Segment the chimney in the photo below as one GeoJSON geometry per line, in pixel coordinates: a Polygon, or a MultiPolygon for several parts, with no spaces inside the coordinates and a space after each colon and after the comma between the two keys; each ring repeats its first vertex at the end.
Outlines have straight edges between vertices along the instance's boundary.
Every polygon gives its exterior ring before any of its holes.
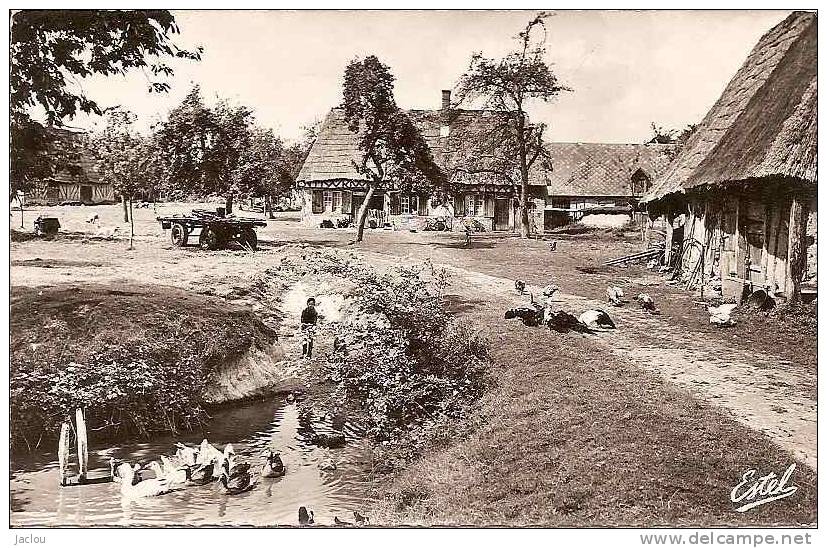
{"type": "Polygon", "coordinates": [[[451,101],[451,90],[442,90],[442,110],[446,110],[450,109],[451,101]]]}

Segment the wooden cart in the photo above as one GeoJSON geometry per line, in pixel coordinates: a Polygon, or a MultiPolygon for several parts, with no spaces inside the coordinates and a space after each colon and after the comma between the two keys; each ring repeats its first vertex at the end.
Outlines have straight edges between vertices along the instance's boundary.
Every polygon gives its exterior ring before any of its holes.
{"type": "Polygon", "coordinates": [[[190,236],[198,235],[198,244],[201,248],[210,250],[223,249],[232,241],[238,242],[242,247],[253,250],[257,250],[257,236],[254,228],[267,226],[267,222],[256,219],[222,215],[221,211],[193,210],[191,215],[182,215],[160,216],[156,218],[164,230],[171,229],[171,241],[174,246],[182,247],[188,244],[190,236]]]}

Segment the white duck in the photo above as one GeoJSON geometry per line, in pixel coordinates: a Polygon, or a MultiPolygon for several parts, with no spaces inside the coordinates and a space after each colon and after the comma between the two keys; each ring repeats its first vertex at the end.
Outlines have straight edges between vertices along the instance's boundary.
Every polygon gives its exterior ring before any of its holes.
{"type": "Polygon", "coordinates": [[[132,481],[135,473],[134,469],[127,463],[122,463],[118,468],[118,474],[122,479],[120,486],[121,495],[123,499],[131,500],[162,495],[178,489],[165,478],[159,478],[147,479],[133,485],[132,481]]]}
{"type": "MultiPolygon", "coordinates": [[[[163,454],[161,457],[161,478],[165,479],[173,483],[181,484],[186,482],[188,478],[187,475],[188,464],[184,463],[177,459],[172,459],[163,454]]],[[[153,468],[156,474],[158,474],[158,468],[153,468]]]]}
{"type": "Polygon", "coordinates": [[[196,464],[209,464],[211,461],[220,459],[224,454],[214,446],[209,443],[207,439],[204,439],[200,444],[196,460],[196,464]]]}
{"type": "Polygon", "coordinates": [[[708,305],[707,310],[710,314],[710,324],[716,325],[722,327],[728,327],[733,326],[737,323],[730,316],[732,312],[738,305],[733,303],[729,303],[727,304],[723,304],[717,307],[709,306],[708,305]]]}

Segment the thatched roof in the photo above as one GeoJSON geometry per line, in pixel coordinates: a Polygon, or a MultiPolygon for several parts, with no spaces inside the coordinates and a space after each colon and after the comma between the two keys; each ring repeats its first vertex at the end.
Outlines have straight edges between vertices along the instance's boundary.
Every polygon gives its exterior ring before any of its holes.
{"type": "Polygon", "coordinates": [[[61,169],[48,178],[49,182],[68,184],[101,184],[97,170],[95,159],[87,146],[87,136],[85,132],[62,128],[50,127],[46,129],[53,139],[51,146],[55,149],[76,151],[78,153],[77,162],[73,164],[72,169],[61,169]]]}
{"type": "Polygon", "coordinates": [[[766,177],[781,177],[815,184],[817,179],[817,18],[815,13],[795,12],[763,36],[725,89],[721,96],[690,137],[675,161],[643,200],[654,201],[698,187],[720,187],[732,182],[752,184],[766,177]]]}
{"type": "MultiPolygon", "coordinates": [[[[417,127],[430,148],[436,162],[445,170],[451,172],[454,182],[482,185],[511,185],[504,177],[490,173],[462,173],[453,169],[473,152],[468,149],[475,136],[483,136],[490,132],[494,125],[502,122],[502,113],[489,111],[453,109],[449,112],[438,110],[410,110],[406,112],[417,127]],[[442,133],[444,127],[450,128],[447,137],[442,133]]],[[[358,135],[350,131],[345,120],[343,108],[332,108],[320,127],[318,136],[311,148],[297,178],[299,184],[341,181],[362,181],[366,178],[357,172],[353,164],[362,158],[358,146],[358,135]]],[[[530,174],[530,184],[541,186],[548,184],[548,176],[537,161],[530,174]]]]}
{"type": "Polygon", "coordinates": [[[549,144],[553,168],[548,186],[548,195],[557,196],[632,196],[631,180],[634,174],[640,170],[652,182],[665,171],[676,151],[676,145],[658,144],[617,144],[595,143],[569,143],[555,142],[549,144]]]}

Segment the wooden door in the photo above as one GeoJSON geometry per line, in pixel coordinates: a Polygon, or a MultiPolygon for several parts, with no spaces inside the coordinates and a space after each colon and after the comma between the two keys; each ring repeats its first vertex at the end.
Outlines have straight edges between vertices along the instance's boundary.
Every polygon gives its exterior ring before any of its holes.
{"type": "Polygon", "coordinates": [[[757,286],[763,286],[765,278],[765,273],[762,267],[762,256],[764,244],[765,209],[759,201],[743,200],[739,207],[738,230],[738,254],[740,264],[738,264],[738,277],[757,286]]]}
{"type": "Polygon", "coordinates": [[[494,199],[494,221],[493,230],[508,230],[509,218],[509,206],[510,200],[506,198],[502,199],[494,199]]]}

